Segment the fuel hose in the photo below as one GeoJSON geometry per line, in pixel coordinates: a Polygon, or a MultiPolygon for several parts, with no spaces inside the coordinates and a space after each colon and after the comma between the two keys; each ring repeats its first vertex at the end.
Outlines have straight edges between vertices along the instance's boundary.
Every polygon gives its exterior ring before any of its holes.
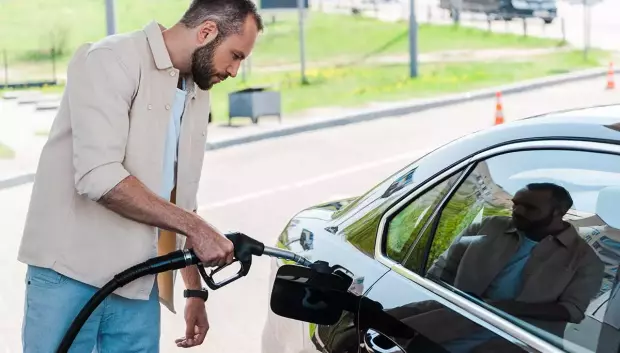
{"type": "Polygon", "coordinates": [[[141,277],[173,270],[181,269],[189,266],[198,264],[200,261],[191,248],[183,250],[178,250],[169,254],[153,258],[132,267],[114,276],[114,278],[96,292],[78,314],[65,334],[56,352],[59,353],[67,353],[80,330],[92,313],[99,305],[103,300],[117,289],[141,277]]]}

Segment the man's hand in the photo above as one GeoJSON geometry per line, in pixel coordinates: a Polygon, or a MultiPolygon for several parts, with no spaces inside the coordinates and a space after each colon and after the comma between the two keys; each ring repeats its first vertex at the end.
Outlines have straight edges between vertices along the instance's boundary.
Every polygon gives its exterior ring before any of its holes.
{"type": "Polygon", "coordinates": [[[187,235],[188,239],[192,245],[194,251],[204,266],[213,267],[218,266],[223,266],[229,264],[233,261],[234,249],[233,243],[222,234],[198,216],[199,221],[195,226],[188,229],[187,235]]]}
{"type": "Polygon", "coordinates": [[[186,331],[185,336],[174,341],[178,347],[187,348],[198,346],[203,343],[209,328],[209,324],[207,316],[205,302],[199,298],[188,298],[186,302],[185,311],[186,331]]]}

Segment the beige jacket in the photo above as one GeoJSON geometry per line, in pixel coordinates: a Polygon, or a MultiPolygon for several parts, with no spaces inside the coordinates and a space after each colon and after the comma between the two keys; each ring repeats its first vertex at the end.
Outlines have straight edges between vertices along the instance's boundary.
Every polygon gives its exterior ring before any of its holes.
{"type": "MultiPolygon", "coordinates": [[[[573,226],[571,226],[556,236],[548,236],[537,244],[523,270],[522,287],[515,300],[530,303],[540,303],[557,302],[568,310],[571,322],[577,323],[583,321],[585,310],[600,288],[604,273],[604,265],[593,250],[579,235],[573,226]]],[[[429,274],[446,282],[461,290],[483,297],[490,284],[510,259],[520,246],[521,240],[509,217],[496,216],[483,219],[481,223],[474,223],[463,232],[429,269],[429,274]]]]}
{"type": "MultiPolygon", "coordinates": [[[[54,270],[73,279],[98,287],[102,286],[117,273],[158,254],[158,240],[156,228],[125,219],[95,202],[131,173],[156,193],[161,187],[165,137],[180,72],[173,67],[162,36],[162,27],[153,21],[142,30],[108,37],[96,43],[82,45],[69,63],[66,88],[48,140],[41,154],[18,258],[21,262],[54,270]]],[[[198,88],[193,81],[189,81],[187,100],[180,133],[176,204],[189,211],[197,209],[196,198],[205,150],[207,124],[210,107],[209,93],[198,88]]],[[[154,277],[148,276],[127,285],[115,293],[124,297],[147,300],[153,287],[154,277]]],[[[177,234],[176,249],[184,247],[184,237],[177,234]]],[[[173,310],[171,297],[165,298],[169,308],[173,310]]],[[[164,292],[171,293],[171,288],[165,288],[164,292]]]]}
{"type": "MultiPolygon", "coordinates": [[[[515,300],[528,303],[557,303],[565,307],[570,315],[569,322],[580,323],[585,317],[584,313],[587,307],[600,288],[604,273],[604,265],[590,246],[580,236],[572,226],[556,236],[547,236],[535,246],[523,270],[521,288],[515,300]]],[[[474,223],[462,232],[431,267],[428,272],[428,277],[444,282],[468,293],[484,298],[490,284],[520,246],[521,240],[509,217],[486,217],[479,223],[474,223]]],[[[433,317],[438,322],[449,323],[451,330],[439,330],[443,333],[450,332],[450,338],[463,337],[470,333],[467,329],[475,330],[476,324],[447,309],[425,314],[433,317]]],[[[567,322],[526,319],[523,320],[559,337],[563,337],[567,322]]],[[[431,331],[433,326],[422,315],[415,319],[423,322],[431,331]]]]}

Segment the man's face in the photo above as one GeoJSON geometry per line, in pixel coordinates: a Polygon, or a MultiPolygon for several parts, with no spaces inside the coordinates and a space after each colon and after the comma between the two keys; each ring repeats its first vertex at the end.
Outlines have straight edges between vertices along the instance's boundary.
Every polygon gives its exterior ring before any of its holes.
{"type": "Polygon", "coordinates": [[[550,224],[557,218],[563,217],[557,210],[554,202],[552,198],[551,192],[540,190],[531,190],[523,189],[516,193],[513,199],[512,219],[514,224],[517,229],[526,232],[538,232],[545,231],[550,224]]]}
{"type": "Polygon", "coordinates": [[[239,69],[241,63],[251,52],[254,46],[258,33],[256,25],[253,19],[249,18],[245,21],[243,32],[240,34],[232,34],[224,39],[220,34],[214,40],[203,46],[195,50],[192,55],[191,71],[194,81],[200,89],[205,90],[212,88],[214,84],[220,83],[230,76],[235,77],[239,69]]]}

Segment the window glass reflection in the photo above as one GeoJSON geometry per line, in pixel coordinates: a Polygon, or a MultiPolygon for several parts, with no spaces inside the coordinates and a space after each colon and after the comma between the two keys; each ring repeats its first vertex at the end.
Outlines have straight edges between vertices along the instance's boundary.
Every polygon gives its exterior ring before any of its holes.
{"type": "MultiPolygon", "coordinates": [[[[551,334],[556,337],[555,344],[562,344],[562,339],[567,340],[566,349],[577,346],[600,352],[617,349],[620,336],[619,325],[612,320],[620,315],[618,308],[613,315],[608,313],[616,307],[614,286],[617,282],[617,269],[620,262],[620,233],[617,228],[616,201],[620,199],[620,158],[614,155],[573,151],[540,150],[509,153],[480,162],[443,209],[428,252],[412,252],[412,257],[405,261],[406,266],[426,260],[427,277],[447,287],[452,287],[497,308],[545,339],[551,334]]],[[[491,332],[473,330],[445,346],[451,351],[469,351],[495,338],[491,332]]]]}

